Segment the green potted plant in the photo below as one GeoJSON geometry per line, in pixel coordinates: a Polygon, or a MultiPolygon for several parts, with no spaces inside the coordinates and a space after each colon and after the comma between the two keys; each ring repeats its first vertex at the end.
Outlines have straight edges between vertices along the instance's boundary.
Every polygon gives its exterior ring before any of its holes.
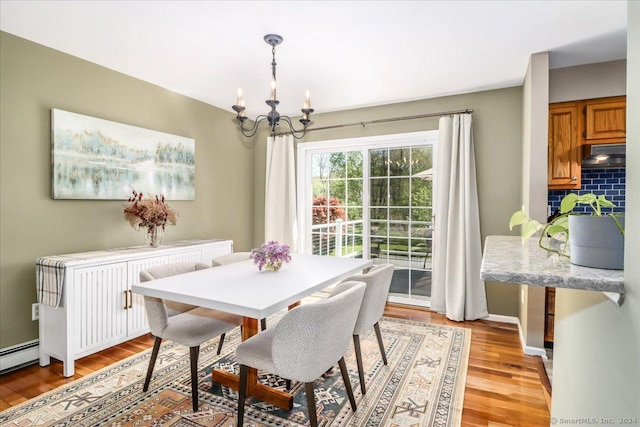
{"type": "Polygon", "coordinates": [[[510,220],[510,229],[518,225],[522,225],[522,234],[523,242],[540,231],[538,244],[542,249],[570,258],[571,263],[590,267],[610,269],[623,269],[624,255],[624,214],[604,213],[602,208],[612,208],[617,206],[602,195],[597,196],[591,193],[580,195],[573,193],[568,193],[561,202],[560,215],[543,226],[537,221],[530,218],[526,212],[518,211],[513,214],[510,220]],[[592,215],[580,215],[571,213],[577,204],[588,204],[592,209],[592,215]]]}

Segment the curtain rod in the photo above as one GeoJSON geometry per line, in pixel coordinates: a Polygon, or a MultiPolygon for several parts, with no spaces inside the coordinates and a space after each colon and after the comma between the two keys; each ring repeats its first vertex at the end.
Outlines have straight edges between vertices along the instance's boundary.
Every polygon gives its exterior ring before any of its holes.
{"type": "MultiPolygon", "coordinates": [[[[377,124],[382,123],[425,118],[443,116],[454,114],[466,113],[471,114],[475,110],[471,109],[465,109],[461,110],[457,110],[442,112],[429,113],[417,115],[388,118],[373,120],[334,125],[312,128],[307,128],[307,132],[355,126],[360,126],[364,127],[370,124],[377,124]]],[[[278,133],[277,136],[287,135],[291,132],[285,132],[283,133],[278,133]]]]}

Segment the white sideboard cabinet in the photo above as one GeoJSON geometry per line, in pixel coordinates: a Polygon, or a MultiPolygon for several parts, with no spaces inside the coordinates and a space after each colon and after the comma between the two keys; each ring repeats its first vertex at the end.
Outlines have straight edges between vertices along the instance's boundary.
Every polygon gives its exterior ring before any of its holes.
{"type": "Polygon", "coordinates": [[[80,358],[147,333],[149,329],[142,295],[132,294],[131,286],[139,281],[139,272],[149,267],[176,262],[191,261],[211,264],[212,258],[233,252],[233,242],[229,240],[188,240],[164,244],[156,248],[141,246],[48,257],[43,258],[63,263],[65,272],[61,302],[58,308],[40,303],[39,335],[40,366],[48,366],[51,356],[63,362],[63,376],[74,376],[74,361],[80,358]]]}

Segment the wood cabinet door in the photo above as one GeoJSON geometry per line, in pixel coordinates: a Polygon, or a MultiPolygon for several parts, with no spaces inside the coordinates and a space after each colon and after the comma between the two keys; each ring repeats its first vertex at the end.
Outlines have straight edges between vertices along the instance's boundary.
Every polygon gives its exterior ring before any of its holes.
{"type": "Polygon", "coordinates": [[[545,303],[545,324],[544,341],[552,343],[554,339],[554,325],[555,303],[555,288],[546,288],[545,303]]]}
{"type": "Polygon", "coordinates": [[[578,130],[579,121],[577,104],[564,104],[556,106],[551,106],[549,111],[548,166],[548,185],[550,189],[579,189],[581,184],[581,162],[582,158],[581,147],[578,130]]]}
{"type": "Polygon", "coordinates": [[[597,143],[610,143],[623,142],[626,138],[626,127],[625,123],[626,115],[626,101],[618,101],[612,102],[592,104],[587,104],[585,112],[586,116],[586,129],[585,138],[588,140],[597,140],[597,143]]]}

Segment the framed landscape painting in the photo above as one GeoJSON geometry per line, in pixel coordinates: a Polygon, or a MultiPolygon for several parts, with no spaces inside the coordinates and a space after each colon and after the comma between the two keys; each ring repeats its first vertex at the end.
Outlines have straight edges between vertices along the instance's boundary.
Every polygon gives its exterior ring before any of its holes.
{"type": "Polygon", "coordinates": [[[165,195],[168,200],[195,200],[195,140],[187,138],[52,108],[52,195],[54,199],[92,199],[123,200],[129,197],[133,188],[145,194],[165,195]]]}

